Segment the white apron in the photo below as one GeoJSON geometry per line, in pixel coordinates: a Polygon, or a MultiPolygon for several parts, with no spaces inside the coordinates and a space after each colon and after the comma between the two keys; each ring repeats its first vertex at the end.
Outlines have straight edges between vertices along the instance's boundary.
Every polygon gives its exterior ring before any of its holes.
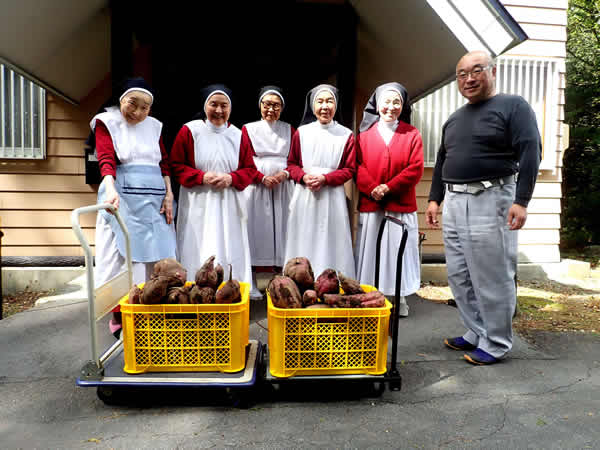
{"type": "MultiPolygon", "coordinates": [[[[405,296],[415,293],[420,287],[420,267],[418,225],[417,212],[407,213],[375,211],[375,212],[360,213],[356,244],[356,262],[357,278],[361,284],[374,285],[377,236],[384,214],[397,218],[406,224],[408,232],[407,241],[402,261],[402,274],[400,295],[405,296]]],[[[382,236],[380,260],[379,283],[378,289],[386,295],[395,296],[395,288],[397,256],[402,234],[402,227],[392,223],[388,222],[382,236]]]]}
{"type": "MultiPolygon", "coordinates": [[[[188,281],[193,281],[197,270],[211,255],[216,255],[215,264],[219,263],[224,267],[226,275],[229,271],[228,264],[232,264],[233,278],[245,282],[251,283],[251,267],[248,241],[246,208],[243,193],[232,187],[217,191],[210,186],[201,185],[190,188],[181,186],[179,197],[177,236],[177,245],[180,262],[187,270],[188,281]]],[[[193,136],[196,168],[205,172],[230,173],[238,169],[241,137],[241,131],[234,126],[216,127],[201,120],[196,120],[186,124],[193,136]]]]}
{"type": "MultiPolygon", "coordinates": [[[[244,191],[248,204],[248,232],[252,264],[256,266],[284,266],[285,237],[290,200],[293,194],[294,184],[293,180],[285,180],[272,189],[268,188],[261,183],[253,183],[244,191]]],[[[286,168],[291,142],[291,126],[284,122],[278,121],[272,125],[264,120],[254,122],[245,125],[255,152],[254,162],[258,170],[266,176],[271,176],[286,168]]]]}
{"type": "MultiPolygon", "coordinates": [[[[350,226],[345,193],[343,185],[333,187],[325,185],[317,192],[312,192],[303,184],[298,183],[295,187],[290,207],[290,214],[288,220],[285,262],[293,257],[304,256],[309,258],[316,278],[328,267],[340,271],[345,275],[354,278],[355,270],[350,226]]],[[[334,122],[324,126],[316,121],[298,128],[300,140],[303,169],[308,174],[326,174],[337,169],[343,156],[344,148],[351,134],[350,130],[334,122]]]]}

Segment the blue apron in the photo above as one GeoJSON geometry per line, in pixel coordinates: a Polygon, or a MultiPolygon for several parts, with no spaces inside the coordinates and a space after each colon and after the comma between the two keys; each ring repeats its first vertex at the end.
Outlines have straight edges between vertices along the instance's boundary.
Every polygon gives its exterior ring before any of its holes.
{"type": "MultiPolygon", "coordinates": [[[[148,165],[125,164],[117,166],[115,186],[120,198],[119,212],[127,227],[130,236],[132,256],[132,260],[136,262],[153,262],[165,258],[174,258],[176,246],[175,234],[171,225],[167,224],[165,215],[159,213],[166,191],[160,167],[148,165]]],[[[125,258],[126,252],[125,239],[122,231],[114,215],[104,210],[99,212],[109,224],[116,238],[116,243],[119,253],[125,258]]],[[[98,203],[104,203],[106,194],[105,184],[101,183],[98,193],[98,203]]]]}

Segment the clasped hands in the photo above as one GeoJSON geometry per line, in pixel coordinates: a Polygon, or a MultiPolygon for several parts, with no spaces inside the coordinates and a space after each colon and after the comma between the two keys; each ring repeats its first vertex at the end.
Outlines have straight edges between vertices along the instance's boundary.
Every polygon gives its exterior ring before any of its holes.
{"type": "Polygon", "coordinates": [[[204,175],[202,182],[205,184],[213,186],[215,189],[220,190],[225,188],[231,186],[232,182],[232,176],[226,173],[206,172],[204,175]]]}
{"type": "Polygon", "coordinates": [[[267,188],[271,189],[273,188],[282,182],[287,179],[287,175],[285,171],[280,171],[274,175],[270,176],[264,176],[262,180],[262,184],[266,186],[267,188]]]}
{"type": "Polygon", "coordinates": [[[319,191],[326,182],[326,179],[324,175],[305,174],[302,179],[307,187],[312,191],[315,192],[319,191]]]}
{"type": "Polygon", "coordinates": [[[390,188],[385,184],[381,184],[377,186],[377,187],[373,189],[371,193],[371,197],[377,201],[378,201],[382,200],[385,195],[390,191],[390,188]]]}

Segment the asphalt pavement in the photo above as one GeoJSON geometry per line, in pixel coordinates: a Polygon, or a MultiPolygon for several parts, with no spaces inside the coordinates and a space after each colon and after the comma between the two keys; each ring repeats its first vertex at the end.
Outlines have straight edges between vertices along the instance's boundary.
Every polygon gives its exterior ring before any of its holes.
{"type": "MultiPolygon", "coordinates": [[[[289,386],[276,390],[265,387],[249,409],[236,408],[225,391],[189,389],[151,390],[133,394],[121,405],[106,405],[97,397],[95,388],[79,388],[74,382],[90,353],[86,302],[74,300],[71,304],[50,302],[0,321],[0,448],[94,448],[377,448],[600,448],[600,338],[591,335],[540,333],[532,345],[516,336],[513,351],[498,365],[481,367],[469,365],[462,358],[462,353],[444,348],[443,338],[460,335],[463,331],[456,308],[410,296],[410,317],[401,320],[398,344],[398,367],[403,378],[402,391],[385,391],[379,398],[371,390],[343,384],[318,383],[310,386],[289,386]]],[[[267,343],[265,302],[251,303],[250,337],[267,343]]],[[[100,324],[103,346],[112,343],[104,323],[100,324]]]]}

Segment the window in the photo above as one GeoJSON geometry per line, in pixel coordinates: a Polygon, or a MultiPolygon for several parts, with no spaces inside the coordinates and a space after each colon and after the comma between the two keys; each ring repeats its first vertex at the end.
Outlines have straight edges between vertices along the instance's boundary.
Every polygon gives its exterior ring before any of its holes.
{"type": "MultiPolygon", "coordinates": [[[[554,169],[553,157],[558,146],[558,131],[560,116],[559,81],[564,62],[556,59],[505,56],[497,58],[496,83],[497,92],[520,95],[528,101],[535,113],[543,145],[542,169],[554,169]]],[[[413,125],[419,129],[423,138],[426,167],[433,167],[441,139],[441,128],[450,114],[467,102],[459,93],[456,82],[453,81],[414,103],[412,119],[413,125]]]]}
{"type": "Polygon", "coordinates": [[[44,159],[46,143],[45,135],[46,95],[45,90],[4,65],[0,63],[0,158],[17,159],[44,159]]]}

